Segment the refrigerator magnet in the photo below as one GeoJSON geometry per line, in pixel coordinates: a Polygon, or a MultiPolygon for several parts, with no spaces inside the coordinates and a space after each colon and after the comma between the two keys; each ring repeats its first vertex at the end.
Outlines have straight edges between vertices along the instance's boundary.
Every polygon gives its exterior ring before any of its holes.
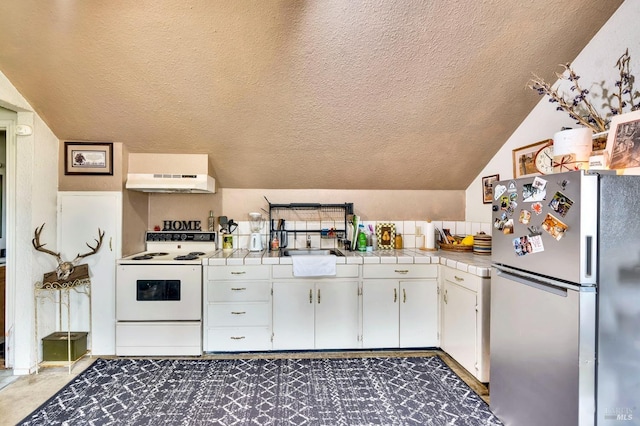
{"type": "Polygon", "coordinates": [[[500,198],[500,204],[501,210],[502,210],[506,211],[510,203],[508,196],[505,195],[500,198]]]}
{"type": "Polygon", "coordinates": [[[535,177],[532,184],[533,187],[540,191],[544,191],[546,187],[547,183],[547,181],[546,180],[539,177],[535,177]]]}
{"type": "Polygon", "coordinates": [[[523,209],[520,211],[519,222],[526,225],[530,223],[529,222],[531,217],[531,212],[525,209],[523,209]]]}
{"type": "Polygon", "coordinates": [[[513,234],[514,232],[514,223],[513,219],[508,219],[508,220],[504,222],[502,231],[504,235],[513,234]]]}
{"type": "Polygon", "coordinates": [[[554,239],[559,240],[563,237],[565,233],[568,229],[568,226],[560,220],[551,214],[549,212],[542,223],[542,229],[551,235],[554,239]]]}
{"type": "Polygon", "coordinates": [[[550,202],[549,207],[563,217],[565,217],[569,210],[573,204],[573,201],[560,192],[556,192],[556,193],[550,202]]]}
{"type": "Polygon", "coordinates": [[[535,215],[540,215],[542,212],[543,208],[542,203],[538,202],[536,202],[531,205],[532,210],[537,214],[535,215]]]}
{"type": "Polygon", "coordinates": [[[529,237],[538,236],[539,236],[543,233],[542,232],[539,226],[533,225],[527,228],[529,231],[529,237]]]}
{"type": "Polygon", "coordinates": [[[535,235],[533,236],[529,236],[528,240],[531,245],[532,254],[533,253],[538,253],[544,251],[544,248],[542,238],[540,235],[535,235]]]}
{"type": "Polygon", "coordinates": [[[506,187],[503,185],[496,185],[494,191],[494,200],[498,200],[506,191],[506,187]]]}
{"type": "Polygon", "coordinates": [[[523,256],[528,254],[533,253],[533,247],[528,236],[523,236],[514,239],[513,242],[514,250],[517,256],[523,256]]]}
{"type": "Polygon", "coordinates": [[[570,182],[571,181],[565,179],[556,183],[561,187],[562,190],[566,190],[566,188],[570,182]]]}
{"type": "Polygon", "coordinates": [[[546,190],[543,188],[535,187],[534,184],[524,184],[522,192],[524,202],[530,202],[541,201],[546,198],[546,190]]]}
{"type": "Polygon", "coordinates": [[[515,181],[510,181],[508,185],[507,192],[517,192],[517,185],[515,181]]]}

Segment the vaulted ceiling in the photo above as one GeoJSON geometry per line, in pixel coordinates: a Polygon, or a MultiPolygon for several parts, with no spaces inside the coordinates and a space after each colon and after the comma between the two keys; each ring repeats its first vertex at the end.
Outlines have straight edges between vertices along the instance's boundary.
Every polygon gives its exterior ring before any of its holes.
{"type": "Polygon", "coordinates": [[[136,0],[114,1],[82,0],[4,0],[0,14],[0,69],[61,140],[112,141],[124,143],[130,152],[184,153],[208,153],[219,186],[233,188],[408,189],[465,189],[540,99],[525,86],[533,72],[551,80],[560,63],[571,62],[623,1],[544,0],[532,2],[512,0],[445,1],[407,0],[136,0]]]}

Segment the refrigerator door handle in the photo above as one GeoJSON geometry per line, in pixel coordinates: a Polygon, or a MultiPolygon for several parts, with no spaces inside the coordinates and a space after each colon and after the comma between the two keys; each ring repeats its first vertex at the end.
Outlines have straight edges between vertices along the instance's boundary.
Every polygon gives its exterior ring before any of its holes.
{"type": "Polygon", "coordinates": [[[592,236],[586,236],[586,242],[585,240],[586,248],[586,263],[585,261],[586,269],[586,276],[589,277],[592,275],[592,236]]]}
{"type": "Polygon", "coordinates": [[[574,285],[550,279],[549,278],[533,274],[500,265],[500,266],[494,264],[497,274],[511,280],[537,288],[555,293],[559,295],[566,295],[566,290],[580,290],[579,286],[574,285]]]}

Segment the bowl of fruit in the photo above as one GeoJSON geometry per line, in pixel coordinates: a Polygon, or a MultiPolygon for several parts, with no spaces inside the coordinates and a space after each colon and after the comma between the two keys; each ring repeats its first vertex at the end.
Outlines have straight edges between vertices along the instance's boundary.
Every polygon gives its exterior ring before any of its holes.
{"type": "Polygon", "coordinates": [[[474,241],[474,237],[471,235],[462,236],[456,235],[452,235],[448,229],[443,229],[443,235],[441,237],[439,244],[441,250],[454,251],[467,252],[471,252],[473,249],[474,241]]]}

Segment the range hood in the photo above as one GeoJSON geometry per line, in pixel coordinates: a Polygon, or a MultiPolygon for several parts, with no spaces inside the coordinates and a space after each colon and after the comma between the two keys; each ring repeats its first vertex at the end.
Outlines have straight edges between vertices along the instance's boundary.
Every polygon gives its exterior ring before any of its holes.
{"type": "Polygon", "coordinates": [[[129,154],[129,173],[127,174],[126,189],[145,192],[168,193],[215,193],[215,179],[208,172],[208,154],[129,154]]]}

